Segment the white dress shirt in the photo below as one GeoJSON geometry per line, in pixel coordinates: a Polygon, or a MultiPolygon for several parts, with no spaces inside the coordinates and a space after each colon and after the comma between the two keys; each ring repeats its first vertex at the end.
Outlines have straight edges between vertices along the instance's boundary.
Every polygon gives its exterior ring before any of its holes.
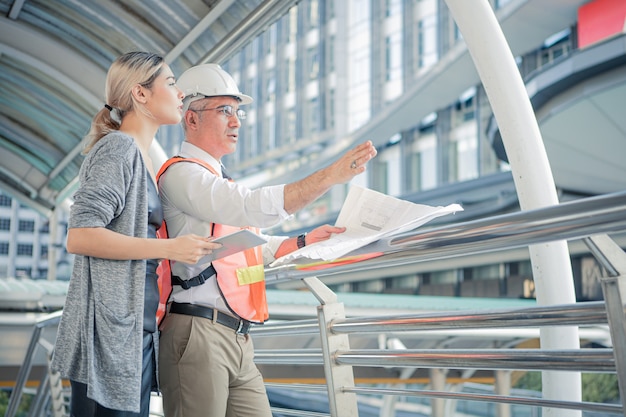
{"type": "MultiPolygon", "coordinates": [[[[198,164],[181,162],[171,165],[159,179],[159,190],[169,237],[174,237],[191,233],[203,236],[211,236],[211,223],[244,227],[249,226],[263,228],[273,226],[290,216],[284,209],[284,185],[269,186],[253,190],[221,178],[221,163],[201,149],[187,142],[183,142],[179,155],[186,158],[196,158],[208,162],[220,176],[219,177],[198,164]]],[[[185,290],[179,286],[173,286],[171,301],[196,304],[213,307],[225,312],[229,311],[224,302],[217,287],[216,279],[213,277],[204,284],[185,290]]],[[[197,275],[209,266],[209,262],[202,262],[193,265],[171,261],[172,273],[183,279],[188,279],[197,275]]],[[[264,264],[274,261],[274,255],[279,246],[288,237],[282,236],[265,236],[270,241],[263,245],[264,264]]]]}

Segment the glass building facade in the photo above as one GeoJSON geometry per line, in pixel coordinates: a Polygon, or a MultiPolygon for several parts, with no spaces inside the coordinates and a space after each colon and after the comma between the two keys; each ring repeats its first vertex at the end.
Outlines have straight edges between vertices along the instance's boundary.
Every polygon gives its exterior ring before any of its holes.
{"type": "Polygon", "coordinates": [[[72,258],[65,249],[65,238],[67,231],[67,212],[60,210],[56,212],[54,218],[48,219],[37,212],[22,204],[8,194],[0,192],[0,278],[14,277],[19,278],[48,279],[69,279],[72,258]],[[53,277],[48,276],[51,263],[55,266],[52,271],[53,277]]]}

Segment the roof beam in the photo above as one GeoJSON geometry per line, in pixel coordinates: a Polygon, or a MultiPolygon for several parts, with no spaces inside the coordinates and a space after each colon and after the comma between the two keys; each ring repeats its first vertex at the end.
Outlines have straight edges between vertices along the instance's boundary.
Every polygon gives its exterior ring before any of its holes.
{"type": "Polygon", "coordinates": [[[13,20],[17,20],[18,17],[22,9],[25,2],[25,0],[15,0],[11,6],[11,8],[9,12],[8,17],[13,20]]]}
{"type": "Polygon", "coordinates": [[[237,52],[244,46],[261,33],[269,26],[281,17],[292,7],[299,1],[297,0],[266,0],[247,16],[237,27],[232,30],[206,54],[201,58],[198,64],[210,62],[220,63],[225,61],[237,52]]]}
{"type": "Polygon", "coordinates": [[[173,49],[165,56],[165,61],[171,63],[176,59],[208,29],[210,25],[214,23],[234,2],[234,0],[221,0],[199,22],[179,43],[175,45],[173,49]]]}

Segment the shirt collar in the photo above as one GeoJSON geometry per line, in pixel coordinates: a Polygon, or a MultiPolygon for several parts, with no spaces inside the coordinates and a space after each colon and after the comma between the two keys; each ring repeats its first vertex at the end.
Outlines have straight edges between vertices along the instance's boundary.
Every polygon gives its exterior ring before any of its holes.
{"type": "Polygon", "coordinates": [[[217,172],[221,173],[221,163],[216,159],[208,153],[200,148],[186,141],[183,141],[181,147],[179,155],[188,158],[193,158],[200,159],[208,163],[217,172]]]}

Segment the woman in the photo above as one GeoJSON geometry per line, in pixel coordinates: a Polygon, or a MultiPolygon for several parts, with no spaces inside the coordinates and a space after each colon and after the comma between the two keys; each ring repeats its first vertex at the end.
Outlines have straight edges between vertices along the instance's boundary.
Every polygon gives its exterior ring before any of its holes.
{"type": "Polygon", "coordinates": [[[53,367],[71,382],[72,395],[70,407],[72,417],[107,416],[149,416],[150,390],[156,386],[155,354],[159,352],[156,313],[159,298],[156,271],[159,258],[192,264],[219,246],[205,237],[188,235],[173,239],[155,239],[155,233],[162,223],[163,215],[154,180],[154,171],[149,155],[149,148],[160,125],[181,122],[183,92],[176,86],[173,73],[160,55],[144,52],[132,52],[119,57],[109,69],[106,82],[106,105],[94,118],[87,139],[86,156],[79,174],[80,183],[70,213],[67,250],[76,255],[62,318],[58,330],[53,367]]]}

